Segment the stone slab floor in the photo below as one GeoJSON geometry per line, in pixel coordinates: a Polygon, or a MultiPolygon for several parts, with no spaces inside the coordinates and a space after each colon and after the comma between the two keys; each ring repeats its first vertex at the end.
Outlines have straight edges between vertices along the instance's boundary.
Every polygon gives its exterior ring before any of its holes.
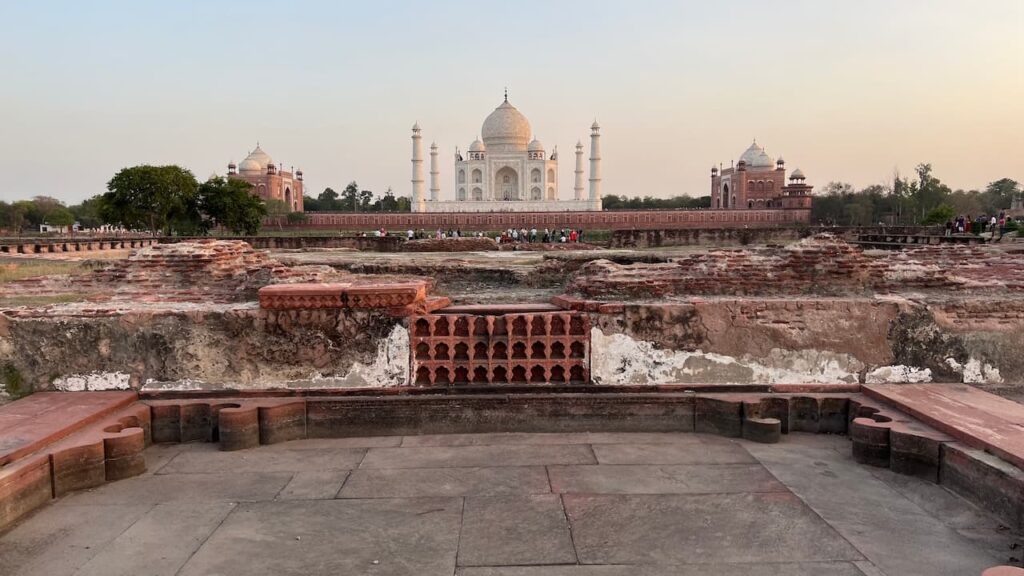
{"type": "Polygon", "coordinates": [[[792,434],[773,446],[693,434],[613,434],[591,433],[422,436],[300,441],[227,454],[205,444],[157,446],[147,451],[150,473],[62,498],[0,537],[0,573],[7,575],[188,575],[322,574],[507,576],[814,575],[855,576],[974,575],[1015,555],[1013,534],[969,504],[937,486],[854,464],[846,438],[792,434]]]}

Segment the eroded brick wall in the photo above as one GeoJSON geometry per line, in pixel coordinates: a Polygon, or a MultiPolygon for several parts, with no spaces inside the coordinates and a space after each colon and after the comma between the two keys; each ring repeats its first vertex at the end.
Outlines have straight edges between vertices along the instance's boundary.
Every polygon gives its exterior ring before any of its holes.
{"type": "Polygon", "coordinates": [[[930,246],[899,253],[866,253],[859,248],[829,235],[820,235],[780,248],[717,250],[675,258],[667,263],[621,265],[607,260],[599,260],[587,263],[569,285],[569,292],[591,297],[645,298],[678,295],[712,295],[767,296],[796,294],[831,295],[849,295],[873,293],[895,293],[922,290],[969,290],[977,292],[1024,292],[1024,257],[996,248],[973,246],[930,246]]]}

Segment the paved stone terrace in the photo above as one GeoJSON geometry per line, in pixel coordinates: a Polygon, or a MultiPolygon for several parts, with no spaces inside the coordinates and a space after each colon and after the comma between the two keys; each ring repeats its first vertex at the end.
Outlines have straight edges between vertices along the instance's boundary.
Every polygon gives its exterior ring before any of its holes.
{"type": "Polygon", "coordinates": [[[360,438],[296,441],[226,454],[210,444],[158,445],[146,451],[149,473],[64,497],[0,537],[0,573],[13,575],[116,574],[331,574],[504,576],[815,575],[872,576],[971,575],[1020,555],[1012,534],[984,513],[938,486],[853,463],[846,437],[790,434],[782,444],[766,445],[695,434],[498,434],[360,438]]]}

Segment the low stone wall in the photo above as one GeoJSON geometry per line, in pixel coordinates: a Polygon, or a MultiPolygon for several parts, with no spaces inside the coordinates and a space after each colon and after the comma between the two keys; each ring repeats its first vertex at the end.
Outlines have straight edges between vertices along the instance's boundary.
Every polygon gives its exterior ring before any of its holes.
{"type": "MultiPolygon", "coordinates": [[[[232,237],[228,240],[242,240],[256,249],[283,250],[326,249],[346,248],[363,251],[384,252],[395,252],[400,250],[405,238],[399,235],[392,235],[380,237],[374,235],[368,236],[356,236],[352,235],[344,236],[333,235],[313,236],[250,236],[232,237]]],[[[161,237],[160,243],[170,243],[191,242],[210,239],[205,237],[161,237]]]]}
{"type": "Polygon", "coordinates": [[[800,239],[810,233],[810,229],[803,227],[790,227],[786,228],[739,228],[639,230],[615,230],[609,244],[610,248],[631,249],[683,246],[738,246],[751,244],[780,243],[789,243],[800,239]]]}
{"type": "Polygon", "coordinates": [[[491,231],[512,228],[570,228],[587,230],[678,229],[711,228],[776,228],[783,226],[809,224],[810,209],[732,210],[701,209],[697,210],[635,210],[613,211],[445,213],[337,213],[309,212],[303,222],[289,223],[282,218],[267,218],[264,223],[265,228],[341,230],[376,230],[382,228],[390,231],[419,230],[456,229],[466,231],[491,231]]]}
{"type": "Polygon", "coordinates": [[[7,254],[30,254],[80,252],[141,248],[156,244],[160,240],[153,238],[84,238],[61,238],[4,240],[0,241],[0,253],[7,254]]]}

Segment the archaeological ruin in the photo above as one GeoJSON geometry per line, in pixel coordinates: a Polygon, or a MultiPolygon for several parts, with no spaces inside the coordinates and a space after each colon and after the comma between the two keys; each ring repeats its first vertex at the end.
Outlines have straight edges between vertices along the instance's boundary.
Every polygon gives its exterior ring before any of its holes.
{"type": "MultiPolygon", "coordinates": [[[[1020,564],[1019,538],[1024,522],[1024,243],[928,241],[923,234],[774,228],[745,233],[729,230],[621,231],[598,243],[571,245],[501,244],[483,237],[436,239],[309,237],[138,240],[130,245],[96,242],[50,248],[22,243],[3,247],[10,268],[40,261],[74,263],[74,274],[28,275],[0,284],[0,360],[7,402],[0,407],[0,531],[29,525],[74,496],[165,478],[193,479],[207,468],[174,470],[193,457],[218,470],[237,450],[259,461],[273,445],[346,439],[358,454],[337,486],[324,473],[305,488],[328,498],[367,497],[370,486],[398,479],[361,477],[375,468],[406,470],[406,460],[391,461],[388,451],[402,451],[417,475],[451,466],[470,475],[519,457],[547,468],[537,499],[555,495],[562,519],[578,537],[573,554],[536,558],[526,549],[515,564],[634,561],[586,549],[592,504],[578,496],[624,489],[582,477],[584,467],[631,474],[627,492],[655,482],[654,492],[682,490],[661,485],[668,466],[686,465],[691,453],[662,455],[663,443],[705,442],[713,455],[738,441],[785,484],[785,499],[797,494],[824,515],[777,459],[809,467],[800,450],[824,450],[850,461],[849,475],[886,469],[885,481],[940,490],[1003,526],[998,542],[944,566],[980,574],[979,567],[1020,564]],[[435,457],[403,443],[433,437],[482,442],[479,462],[467,446],[435,457]],[[515,451],[525,446],[489,446],[491,433],[501,442],[550,443],[558,455],[536,461],[515,451]],[[635,460],[616,460],[613,451],[646,437],[635,460]],[[222,453],[195,451],[194,444],[216,445],[222,453]],[[593,447],[586,455],[576,455],[577,443],[593,447]],[[173,446],[171,465],[159,459],[173,446]]],[[[897,567],[899,563],[853,540],[828,561],[897,567]]],[[[467,496],[426,480],[400,494],[467,496]]],[[[753,489],[750,506],[773,506],[758,489],[753,489]]],[[[460,567],[484,562],[458,553],[460,567]]],[[[498,481],[489,475],[467,494],[498,481]]],[[[820,531],[800,518],[799,530],[820,531]]]]}

